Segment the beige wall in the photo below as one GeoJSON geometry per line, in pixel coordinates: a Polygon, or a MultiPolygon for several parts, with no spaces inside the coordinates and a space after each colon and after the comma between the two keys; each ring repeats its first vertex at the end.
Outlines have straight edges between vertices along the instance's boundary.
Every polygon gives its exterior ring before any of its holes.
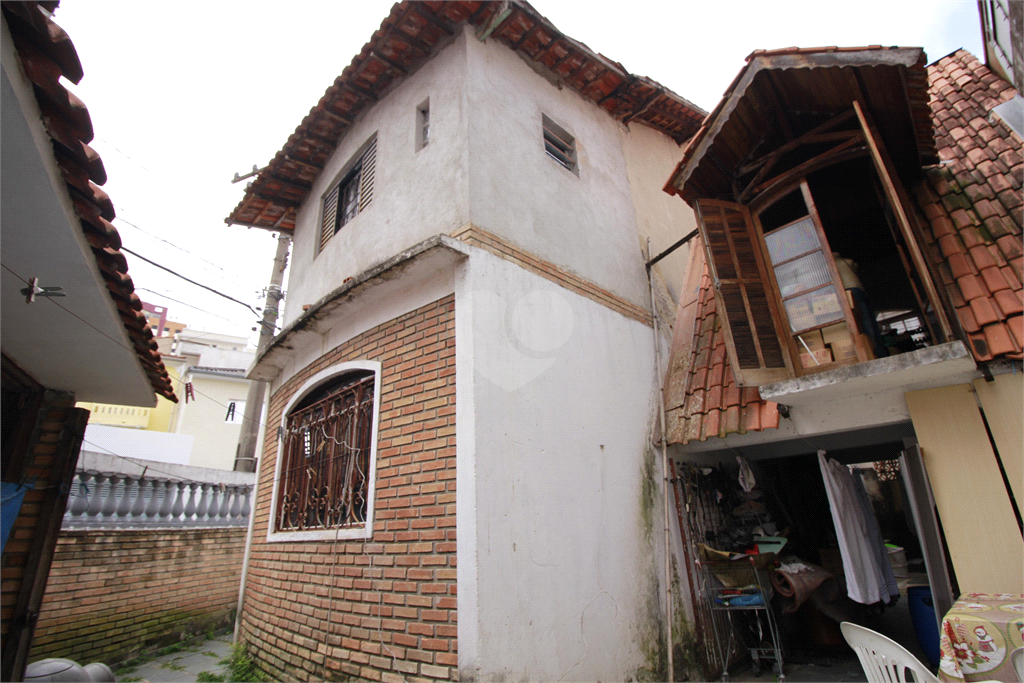
{"type": "Polygon", "coordinates": [[[996,455],[992,448],[972,385],[964,384],[907,393],[906,398],[929,478],[960,592],[1024,592],[1024,544],[999,467],[996,455]]]}
{"type": "Polygon", "coordinates": [[[220,469],[233,470],[241,422],[231,423],[225,421],[227,406],[233,401],[245,401],[248,390],[248,381],[241,378],[220,377],[198,373],[188,373],[184,379],[193,383],[195,400],[179,404],[175,432],[195,436],[190,465],[220,469]]]}

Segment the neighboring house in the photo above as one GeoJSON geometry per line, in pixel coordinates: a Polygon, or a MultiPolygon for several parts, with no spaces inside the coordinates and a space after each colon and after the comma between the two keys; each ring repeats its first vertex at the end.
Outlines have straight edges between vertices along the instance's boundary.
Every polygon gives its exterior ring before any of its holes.
{"type": "MultiPolygon", "coordinates": [[[[615,680],[665,676],[664,587],[659,469],[653,448],[658,384],[646,249],[659,253],[695,224],[692,211],[659,190],[705,113],[679,96],[562,34],[526,2],[400,2],[257,178],[226,222],[294,234],[287,319],[248,375],[271,383],[266,446],[262,451],[239,629],[259,665],[275,678],[425,678],[481,680],[615,680]]],[[[654,267],[659,312],[670,319],[684,280],[685,248],[654,267]]],[[[677,612],[677,641],[686,634],[687,615],[677,612]]]]}
{"type": "Polygon", "coordinates": [[[71,40],[49,17],[57,2],[11,2],[2,4],[2,182],[2,237],[3,245],[2,300],[3,481],[5,541],[2,559],[2,680],[21,680],[89,412],[74,407],[76,399],[149,408],[155,405],[154,393],[172,401],[177,400],[129,276],[118,233],[109,221],[115,217],[112,202],[98,186],[107,180],[101,159],[87,144],[93,136],[88,110],[61,85],[60,77],[77,84],[83,72],[71,40]],[[64,296],[51,298],[50,287],[59,288],[64,296]]]}
{"type": "Polygon", "coordinates": [[[225,470],[233,470],[250,379],[245,379],[245,372],[255,356],[247,347],[248,338],[186,329],[182,326],[175,336],[173,352],[161,355],[173,384],[186,399],[176,404],[161,398],[155,408],[140,408],[131,406],[84,403],[77,404],[91,411],[83,452],[112,453],[126,457],[225,470]]]}
{"type": "Polygon", "coordinates": [[[1016,87],[1019,93],[1024,87],[1024,4],[1018,0],[978,0],[981,15],[986,65],[996,74],[1016,87]]]}
{"type": "MultiPolygon", "coordinates": [[[[1024,591],[1024,549],[1017,510],[1024,504],[1022,453],[1024,306],[1022,302],[1022,139],[994,109],[1017,95],[1013,87],[961,49],[928,66],[922,49],[873,47],[755,51],[696,135],[666,187],[698,211],[701,247],[693,250],[688,283],[680,304],[665,392],[675,464],[733,462],[738,453],[757,463],[767,480],[780,482],[800,476],[791,457],[826,449],[848,463],[897,459],[905,451],[903,474],[937,612],[943,615],[956,593],[1024,591]],[[853,293],[842,270],[858,266],[863,295],[853,293]],[[876,337],[866,324],[864,310],[882,327],[876,337]]],[[[809,489],[787,496],[776,493],[780,506],[801,505],[809,489]]],[[[788,522],[798,536],[802,526],[795,514],[788,522]]],[[[827,505],[812,512],[827,519],[827,505]]]]}

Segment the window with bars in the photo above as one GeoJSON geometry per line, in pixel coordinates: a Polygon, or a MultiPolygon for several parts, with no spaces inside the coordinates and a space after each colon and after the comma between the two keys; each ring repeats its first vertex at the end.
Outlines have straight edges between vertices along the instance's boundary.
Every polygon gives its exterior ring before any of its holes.
{"type": "Polygon", "coordinates": [[[372,201],[375,175],[376,145],[375,136],[352,161],[338,183],[333,186],[324,196],[322,202],[322,222],[319,247],[321,251],[330,239],[346,224],[367,208],[372,201]]]}
{"type": "Polygon", "coordinates": [[[372,497],[373,440],[375,419],[375,389],[376,373],[372,370],[360,369],[332,377],[309,392],[286,414],[281,438],[275,498],[273,532],[294,532],[355,529],[366,530],[372,497]]]}
{"type": "Polygon", "coordinates": [[[575,138],[555,123],[546,115],[542,115],[542,123],[544,148],[547,155],[571,172],[578,175],[578,169],[575,138]]]}

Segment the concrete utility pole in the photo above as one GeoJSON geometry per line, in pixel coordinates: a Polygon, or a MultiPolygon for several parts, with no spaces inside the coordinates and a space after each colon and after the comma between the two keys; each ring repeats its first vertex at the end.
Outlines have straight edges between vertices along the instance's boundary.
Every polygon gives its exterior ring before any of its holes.
{"type": "MultiPolygon", "coordinates": [[[[234,471],[256,472],[255,452],[258,436],[264,397],[266,392],[266,381],[252,381],[248,391],[240,436],[236,452],[234,471]]],[[[264,310],[257,351],[257,358],[266,349],[274,335],[279,312],[279,303],[283,296],[281,285],[287,263],[290,237],[282,232],[278,238],[278,244],[264,310]]]]}

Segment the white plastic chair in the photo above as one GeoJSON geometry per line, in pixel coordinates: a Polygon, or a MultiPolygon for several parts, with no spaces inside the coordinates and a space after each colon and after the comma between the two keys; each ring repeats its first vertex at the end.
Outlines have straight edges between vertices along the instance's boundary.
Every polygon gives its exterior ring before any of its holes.
{"type": "Polygon", "coordinates": [[[1018,680],[1022,683],[1024,683],[1024,647],[1016,649],[1010,653],[1010,661],[1016,673],[1018,680]]]}
{"type": "MultiPolygon", "coordinates": [[[[869,683],[907,683],[906,669],[913,671],[913,680],[919,683],[939,683],[939,679],[924,666],[916,657],[903,647],[884,635],[849,622],[842,622],[841,627],[843,635],[858,657],[869,683]]],[[[984,683],[997,683],[994,681],[985,681],[984,683]]]]}

